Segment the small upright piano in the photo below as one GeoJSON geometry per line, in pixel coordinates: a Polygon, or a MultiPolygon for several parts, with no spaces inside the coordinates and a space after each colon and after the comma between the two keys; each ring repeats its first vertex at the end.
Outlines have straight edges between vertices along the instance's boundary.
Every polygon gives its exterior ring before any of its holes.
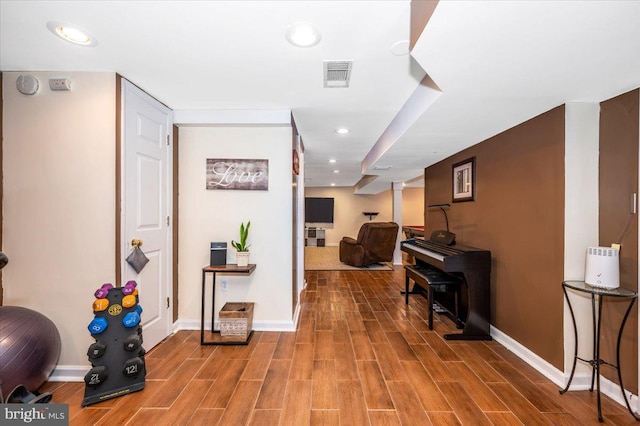
{"type": "MultiPolygon", "coordinates": [[[[491,253],[487,250],[458,245],[447,245],[430,239],[412,238],[401,242],[401,250],[414,257],[417,266],[433,267],[462,279],[462,298],[455,322],[462,326],[462,332],[447,334],[443,337],[449,340],[491,340],[490,331],[490,287],[491,253]]],[[[445,298],[441,303],[436,296],[436,301],[451,313],[455,310],[446,306],[448,302],[445,298]]],[[[435,300],[429,300],[430,304],[435,300]]]]}

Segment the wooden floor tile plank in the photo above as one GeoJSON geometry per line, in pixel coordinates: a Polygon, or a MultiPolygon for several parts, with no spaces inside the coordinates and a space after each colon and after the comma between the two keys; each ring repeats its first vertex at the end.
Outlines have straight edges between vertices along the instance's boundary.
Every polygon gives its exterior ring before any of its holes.
{"type": "Polygon", "coordinates": [[[151,363],[147,370],[147,377],[150,379],[163,379],[171,377],[175,373],[178,368],[199,345],[198,343],[192,342],[184,342],[174,350],[171,353],[168,357],[162,358],[161,364],[153,363],[153,357],[150,361],[151,363]]]}
{"type": "Polygon", "coordinates": [[[281,414],[281,410],[267,409],[257,409],[253,411],[249,424],[249,426],[273,426],[279,424],[281,414]]]}
{"type": "Polygon", "coordinates": [[[336,377],[338,381],[348,381],[359,380],[359,377],[354,352],[351,343],[341,344],[335,344],[335,349],[336,357],[335,361],[336,365],[336,377]]]}
{"type": "Polygon", "coordinates": [[[211,387],[214,381],[206,380],[193,380],[188,383],[184,390],[171,406],[163,419],[164,424],[187,424],[193,415],[195,410],[200,404],[204,397],[211,387]]]}
{"type": "Polygon", "coordinates": [[[525,425],[548,425],[552,423],[509,383],[489,383],[488,385],[492,390],[507,406],[512,413],[525,425]]]}
{"type": "Polygon", "coordinates": [[[339,411],[337,410],[317,410],[313,409],[311,412],[310,422],[310,426],[335,426],[340,424],[339,411]]]}
{"type": "Polygon", "coordinates": [[[429,345],[411,345],[412,349],[427,371],[434,381],[438,382],[451,381],[455,381],[456,379],[447,368],[445,364],[433,351],[429,345]]]}
{"type": "MultiPolygon", "coordinates": [[[[92,408],[86,408],[82,410],[77,412],[76,415],[70,418],[69,423],[70,426],[80,426],[91,425],[95,424],[102,419],[108,416],[111,408],[92,408]]],[[[137,411],[137,410],[132,413],[132,417],[137,411]]]]}
{"type": "Polygon", "coordinates": [[[454,412],[426,412],[431,422],[435,426],[451,426],[462,425],[457,417],[454,412]]]}
{"type": "Polygon", "coordinates": [[[216,380],[205,396],[200,406],[202,408],[226,408],[233,393],[241,377],[248,362],[246,359],[231,359],[228,360],[224,370],[216,380]]]}
{"type": "Polygon", "coordinates": [[[524,425],[513,413],[509,412],[485,412],[485,414],[490,420],[494,426],[509,426],[524,425]]]}
{"type": "Polygon", "coordinates": [[[315,335],[315,342],[314,359],[335,359],[333,333],[330,329],[328,330],[316,330],[315,335]]]}
{"type": "Polygon", "coordinates": [[[338,383],[340,422],[340,426],[360,426],[368,424],[368,415],[367,408],[361,383],[358,381],[340,381],[338,383]]]}
{"type": "Polygon", "coordinates": [[[189,426],[208,426],[217,425],[225,409],[214,409],[200,408],[195,410],[190,420],[187,424],[189,426]]]}
{"type": "Polygon", "coordinates": [[[386,380],[407,380],[406,374],[395,352],[390,343],[376,343],[372,345],[376,354],[376,357],[381,370],[386,380]]]}
{"type": "Polygon", "coordinates": [[[460,383],[454,382],[437,382],[437,385],[449,404],[453,409],[461,423],[477,426],[491,425],[491,423],[478,406],[476,405],[460,383]]]}
{"type": "Polygon", "coordinates": [[[469,395],[482,411],[507,411],[507,408],[504,404],[470,368],[464,362],[445,362],[449,370],[457,379],[457,382],[461,384],[469,395]]]}
{"type": "Polygon", "coordinates": [[[125,424],[145,402],[160,389],[165,382],[163,381],[158,381],[146,380],[144,389],[115,399],[113,400],[119,402],[110,410],[110,414],[94,424],[98,425],[111,426],[117,424],[125,424]]]}
{"type": "Polygon", "coordinates": [[[396,410],[390,411],[369,410],[368,414],[371,426],[401,426],[401,423],[395,411],[396,410]]]}
{"type": "Polygon", "coordinates": [[[141,408],[131,419],[127,424],[134,425],[141,425],[148,424],[152,425],[154,424],[158,425],[162,424],[162,420],[166,415],[168,411],[168,408],[141,408]]]}
{"type": "Polygon", "coordinates": [[[314,351],[314,345],[310,343],[296,343],[290,373],[290,380],[311,380],[312,378],[314,351]]]}
{"type": "Polygon", "coordinates": [[[256,346],[247,364],[246,368],[241,377],[241,380],[264,380],[276,347],[276,343],[264,343],[260,342],[256,346]]]}
{"type": "Polygon", "coordinates": [[[369,338],[371,343],[387,343],[388,341],[386,335],[377,320],[367,320],[363,321],[369,338]]]}
{"type": "Polygon", "coordinates": [[[440,335],[434,332],[421,332],[421,335],[437,356],[443,361],[460,361],[460,358],[440,335]]]}
{"type": "Polygon", "coordinates": [[[337,381],[336,377],[335,360],[330,360],[315,360],[313,366],[312,404],[311,409],[338,409],[337,381]]]}
{"type": "Polygon", "coordinates": [[[555,402],[533,382],[529,378],[525,376],[518,370],[506,361],[500,361],[496,362],[490,362],[490,365],[516,389],[520,393],[541,412],[552,413],[564,412],[559,405],[555,402]]]}
{"type": "Polygon", "coordinates": [[[401,332],[386,332],[386,335],[393,349],[396,353],[399,360],[404,361],[414,361],[419,360],[404,337],[401,332]]]}
{"type": "Polygon", "coordinates": [[[310,423],[311,411],[312,380],[289,380],[287,383],[284,408],[281,417],[281,425],[305,425],[310,423]]]}
{"type": "Polygon", "coordinates": [[[386,386],[384,378],[376,361],[358,361],[357,363],[366,403],[369,410],[378,409],[394,409],[393,403],[386,386]]]}
{"type": "Polygon", "coordinates": [[[274,351],[273,358],[276,359],[292,359],[295,347],[296,333],[292,333],[282,332],[279,337],[275,352],[274,351]]]}
{"type": "MultiPolygon", "coordinates": [[[[487,361],[484,357],[479,354],[478,348],[486,348],[481,342],[467,342],[469,343],[460,344],[455,347],[456,354],[483,382],[504,382],[505,378],[500,375],[487,361]]],[[[480,353],[484,351],[480,349],[480,353]]]]}
{"type": "Polygon", "coordinates": [[[403,381],[387,381],[387,385],[395,407],[396,407],[396,412],[400,420],[403,425],[430,425],[431,423],[417,396],[409,382],[403,381]]]}
{"type": "Polygon", "coordinates": [[[420,362],[414,361],[410,361],[401,363],[411,384],[424,409],[428,412],[431,411],[452,411],[452,409],[436,384],[420,362]]]}
{"type": "Polygon", "coordinates": [[[370,341],[368,333],[365,331],[353,331],[350,333],[356,360],[375,360],[376,356],[370,341]]]}
{"type": "Polygon", "coordinates": [[[247,424],[259,394],[262,383],[258,381],[247,381],[241,380],[238,384],[219,422],[221,425],[243,425],[247,424]]]}
{"type": "Polygon", "coordinates": [[[171,406],[175,400],[185,388],[195,375],[201,368],[205,361],[202,359],[186,359],[175,372],[171,377],[171,380],[167,380],[150,398],[143,402],[142,407],[162,408],[171,406]]]}
{"type": "Polygon", "coordinates": [[[272,359],[267,372],[258,400],[256,404],[256,408],[263,409],[280,409],[283,407],[285,391],[292,360],[282,359],[272,359]]]}

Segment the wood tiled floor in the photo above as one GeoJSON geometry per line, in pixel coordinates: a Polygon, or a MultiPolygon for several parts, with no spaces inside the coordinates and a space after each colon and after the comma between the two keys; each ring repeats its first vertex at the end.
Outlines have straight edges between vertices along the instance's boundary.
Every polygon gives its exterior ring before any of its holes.
{"type": "MultiPolygon", "coordinates": [[[[436,314],[433,332],[429,331],[426,322],[426,303],[421,297],[413,295],[408,308],[399,292],[404,286],[402,267],[392,272],[306,272],[307,288],[302,296],[302,310],[297,333],[257,332],[248,346],[199,346],[199,331],[183,331],[171,336],[146,355],[147,376],[145,390],[83,408],[84,383],[48,383],[40,390],[53,392],[53,402],[69,404],[71,425],[330,425],[539,425],[597,425],[594,394],[584,391],[559,395],[558,387],[496,342],[455,342],[442,339],[442,333],[454,331],[453,322],[436,314]]],[[[637,424],[623,407],[603,397],[603,411],[606,424],[625,425],[637,424]]]]}

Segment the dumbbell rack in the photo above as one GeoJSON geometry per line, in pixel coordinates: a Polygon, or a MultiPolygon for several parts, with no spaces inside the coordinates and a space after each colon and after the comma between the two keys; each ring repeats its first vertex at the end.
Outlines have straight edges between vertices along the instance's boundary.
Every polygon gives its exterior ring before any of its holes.
{"type": "Polygon", "coordinates": [[[118,397],[144,389],[146,372],[144,357],[145,351],[142,346],[142,328],[140,324],[140,316],[142,309],[139,304],[138,291],[135,287],[135,282],[131,281],[126,286],[118,288],[103,287],[96,292],[96,300],[93,305],[94,311],[94,318],[88,326],[90,332],[95,341],[88,349],[87,355],[92,365],[92,369],[85,376],[85,394],[81,406],[86,406],[109,399],[118,397]]]}

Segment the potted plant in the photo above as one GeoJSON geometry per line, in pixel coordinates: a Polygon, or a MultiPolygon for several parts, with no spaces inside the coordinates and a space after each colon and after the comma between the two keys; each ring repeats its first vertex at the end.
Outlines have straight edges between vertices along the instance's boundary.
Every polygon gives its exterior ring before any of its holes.
{"type": "Polygon", "coordinates": [[[231,245],[236,249],[237,253],[237,262],[238,266],[247,266],[249,262],[249,245],[247,243],[248,234],[251,222],[249,220],[245,226],[244,221],[240,226],[240,241],[238,242],[234,240],[231,241],[231,245]]]}

